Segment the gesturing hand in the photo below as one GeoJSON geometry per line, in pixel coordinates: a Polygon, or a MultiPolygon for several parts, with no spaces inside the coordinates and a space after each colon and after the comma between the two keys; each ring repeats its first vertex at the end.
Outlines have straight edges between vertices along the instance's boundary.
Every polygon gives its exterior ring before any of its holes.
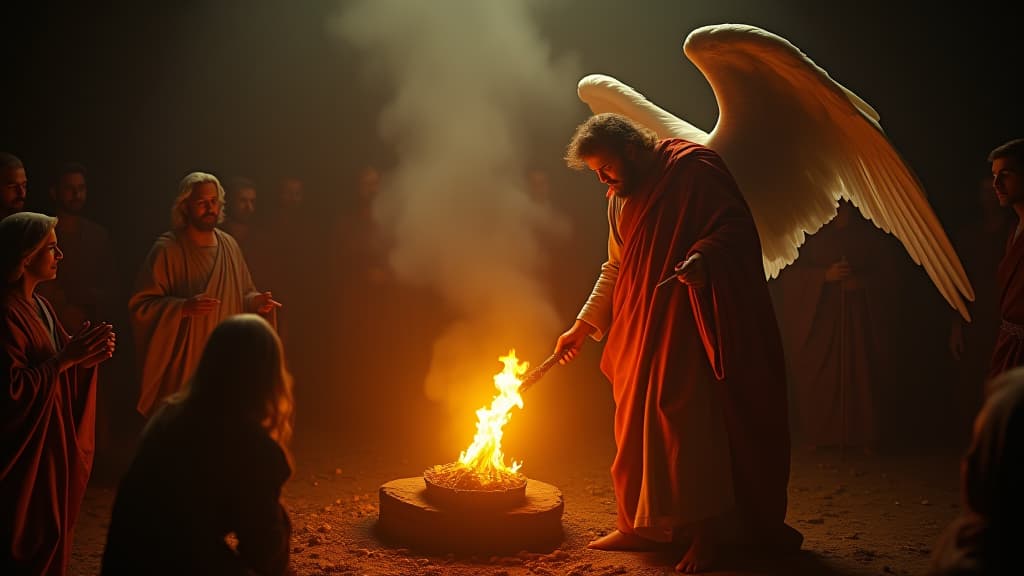
{"type": "Polygon", "coordinates": [[[681,282],[695,288],[701,288],[707,283],[707,274],[706,265],[700,252],[694,252],[690,257],[676,265],[675,269],[677,277],[681,282]]]}
{"type": "Polygon", "coordinates": [[[852,268],[845,258],[832,264],[825,272],[825,278],[826,282],[838,282],[846,279],[852,275],[852,268]]]}
{"type": "Polygon", "coordinates": [[[200,294],[186,300],[183,306],[182,312],[185,317],[200,316],[204,316],[214,311],[220,305],[221,300],[200,294]]]}
{"type": "Polygon", "coordinates": [[[253,304],[260,315],[261,314],[266,314],[275,308],[282,307],[281,303],[273,299],[272,293],[269,291],[268,291],[257,294],[253,299],[253,304]]]}

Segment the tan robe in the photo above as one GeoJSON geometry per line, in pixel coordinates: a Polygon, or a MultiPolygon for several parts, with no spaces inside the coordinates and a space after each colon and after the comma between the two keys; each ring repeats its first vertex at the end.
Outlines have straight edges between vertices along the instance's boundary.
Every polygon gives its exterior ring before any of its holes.
{"type": "Polygon", "coordinates": [[[256,289],[242,253],[235,240],[227,233],[216,229],[217,246],[210,248],[198,247],[182,233],[174,231],[167,232],[158,237],[140,270],[136,290],[129,303],[141,377],[141,391],[137,409],[148,418],[164,397],[179,390],[195,370],[209,334],[224,319],[231,315],[253,311],[253,299],[256,289]],[[184,302],[198,293],[221,300],[218,310],[204,316],[183,317],[184,302]]]}

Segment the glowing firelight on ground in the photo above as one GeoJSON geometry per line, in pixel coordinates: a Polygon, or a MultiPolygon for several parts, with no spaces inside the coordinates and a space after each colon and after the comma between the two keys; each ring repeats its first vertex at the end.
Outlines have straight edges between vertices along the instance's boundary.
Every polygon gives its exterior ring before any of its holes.
{"type": "Polygon", "coordinates": [[[498,393],[492,400],[490,407],[482,407],[476,411],[477,417],[476,433],[471,446],[461,453],[458,462],[465,467],[471,468],[476,475],[497,480],[506,475],[517,473],[523,463],[513,461],[512,466],[506,466],[501,446],[503,434],[503,427],[509,420],[511,416],[510,412],[513,407],[523,408],[523,400],[519,392],[521,382],[520,378],[529,367],[529,362],[519,362],[513,349],[505,356],[498,358],[504,365],[504,370],[493,377],[498,393]]]}

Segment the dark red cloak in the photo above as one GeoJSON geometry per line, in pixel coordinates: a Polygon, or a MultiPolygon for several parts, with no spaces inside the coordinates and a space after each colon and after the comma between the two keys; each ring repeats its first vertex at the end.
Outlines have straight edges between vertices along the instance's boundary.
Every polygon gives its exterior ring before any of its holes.
{"type": "MultiPolygon", "coordinates": [[[[4,326],[0,336],[0,382],[3,386],[0,398],[0,497],[0,573],[6,576],[37,575],[57,576],[65,574],[70,552],[72,532],[86,488],[93,460],[96,399],[96,369],[75,368],[59,371],[55,360],[56,350],[49,331],[35,310],[36,304],[9,290],[0,300],[0,305],[4,326]]],[[[54,319],[54,337],[58,349],[67,344],[69,338],[49,303],[43,298],[35,296],[54,319]]]]}
{"type": "MultiPolygon", "coordinates": [[[[618,224],[623,246],[619,272],[613,295],[613,318],[600,366],[613,385],[616,402],[616,437],[618,452],[611,470],[619,504],[620,530],[624,520],[635,516],[640,483],[638,476],[649,451],[662,451],[658,457],[672,459],[680,443],[706,440],[682,437],[673,428],[673,414],[687,401],[686,392],[691,380],[713,374],[727,432],[737,510],[751,537],[769,546],[799,544],[799,535],[785,525],[790,458],[784,355],[764,272],[760,242],[752,216],[732,177],[720,157],[708,148],[682,140],[668,140],[658,143],[656,166],[625,205],[618,224]],[[656,290],[659,280],[673,274],[674,266],[696,251],[703,255],[709,282],[699,290],[675,282],[656,290]],[[657,446],[639,442],[638,426],[658,427],[657,446]],[[660,418],[653,420],[633,417],[649,402],[658,402],[660,418]]],[[[681,476],[699,471],[700,462],[672,464],[681,476]]]]}
{"type": "Polygon", "coordinates": [[[1019,238],[1015,241],[1011,231],[1005,254],[999,265],[997,276],[1000,312],[1003,324],[998,333],[988,375],[991,378],[1013,367],[1024,365],[1024,273],[1021,269],[1022,260],[1024,260],[1024,241],[1019,238]]]}

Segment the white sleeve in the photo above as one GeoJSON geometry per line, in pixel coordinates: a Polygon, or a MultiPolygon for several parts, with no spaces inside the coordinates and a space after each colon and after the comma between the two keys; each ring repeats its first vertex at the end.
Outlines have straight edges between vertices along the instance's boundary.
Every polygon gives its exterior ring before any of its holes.
{"type": "Polygon", "coordinates": [[[590,335],[594,340],[600,341],[609,328],[612,322],[612,297],[618,274],[621,257],[621,243],[617,233],[617,219],[622,204],[614,200],[609,203],[609,221],[608,260],[602,264],[600,274],[590,295],[577,317],[579,319],[593,326],[596,330],[590,335]]]}

